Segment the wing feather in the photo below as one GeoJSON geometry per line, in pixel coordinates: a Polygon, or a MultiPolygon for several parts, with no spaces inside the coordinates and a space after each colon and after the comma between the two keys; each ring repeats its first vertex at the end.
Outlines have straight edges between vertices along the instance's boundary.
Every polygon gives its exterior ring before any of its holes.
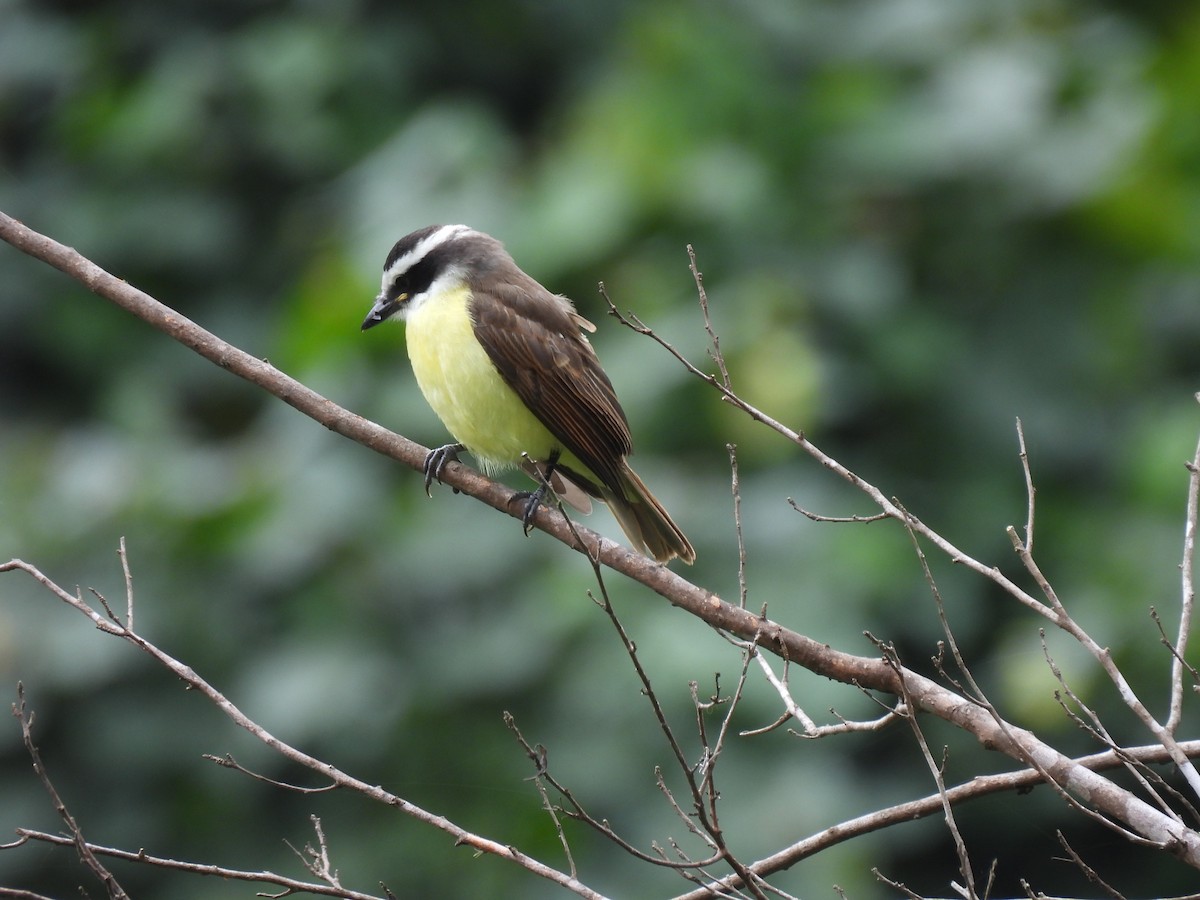
{"type": "Polygon", "coordinates": [[[514,266],[508,273],[491,271],[486,290],[473,284],[472,320],[474,333],[503,378],[547,429],[607,487],[622,493],[622,460],[632,449],[627,419],[589,341],[580,333],[580,328],[591,324],[577,314],[568,299],[553,294],[514,266]]]}

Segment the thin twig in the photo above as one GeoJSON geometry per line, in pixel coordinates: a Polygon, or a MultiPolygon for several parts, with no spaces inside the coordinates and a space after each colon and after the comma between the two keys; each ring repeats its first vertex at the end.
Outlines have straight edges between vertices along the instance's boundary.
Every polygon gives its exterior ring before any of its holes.
{"type": "Polygon", "coordinates": [[[742,523],[740,482],[736,444],[730,443],[726,445],[729,456],[731,472],[731,488],[733,500],[734,525],[738,551],[738,568],[739,606],[744,609],[747,604],[748,591],[746,577],[746,569],[747,555],[742,523]]]}
{"type": "Polygon", "coordinates": [[[34,714],[27,710],[23,683],[17,682],[17,702],[13,704],[12,713],[20,722],[23,742],[33,765],[34,770],[50,798],[54,808],[66,826],[71,836],[70,841],[75,847],[83,863],[103,885],[111,900],[128,900],[128,896],[115,877],[98,859],[86,840],[78,823],[67,807],[50,779],[32,735],[34,714]]]}
{"type": "MultiPolygon", "coordinates": [[[[783,662],[784,670],[782,676],[776,676],[769,662],[761,653],[755,653],[752,657],[768,682],[780,697],[784,705],[784,712],[773,722],[766,726],[739,732],[742,737],[762,735],[777,729],[792,719],[800,723],[802,731],[792,732],[807,739],[815,739],[853,732],[868,732],[881,730],[896,719],[898,712],[896,708],[890,708],[879,718],[867,721],[851,721],[840,715],[833,708],[828,711],[839,720],[837,725],[818,725],[796,702],[788,686],[789,670],[787,660],[783,662]]],[[[745,642],[726,636],[724,637],[746,653],[756,646],[751,642],[745,642]]]]}
{"type": "Polygon", "coordinates": [[[697,266],[696,255],[692,245],[688,244],[686,248],[689,260],[689,270],[693,276],[705,329],[710,341],[709,355],[717,365],[721,377],[723,386],[728,390],[732,389],[730,375],[720,348],[720,341],[711,320],[707,293],[703,283],[703,276],[697,266]]]}
{"type": "Polygon", "coordinates": [[[1027,500],[1027,518],[1025,530],[1024,548],[1031,556],[1033,552],[1034,540],[1035,504],[1036,490],[1033,479],[1021,420],[1018,416],[1016,420],[1016,426],[1019,448],[1019,456],[1025,481],[1027,500]]]}
{"type": "MultiPolygon", "coordinates": [[[[1194,691],[1200,683],[1200,672],[1183,658],[1178,649],[1167,635],[1164,626],[1156,608],[1152,605],[1149,610],[1150,617],[1155,624],[1160,636],[1160,641],[1182,668],[1190,677],[1194,691]]],[[[1182,688],[1182,677],[1179,682],[1182,688]]]]}
{"type": "Polygon", "coordinates": [[[122,534],[119,540],[119,548],[118,553],[121,563],[126,589],[126,618],[124,624],[130,631],[134,631],[134,602],[133,581],[126,548],[125,538],[122,534]]]}
{"type": "Polygon", "coordinates": [[[4,887],[0,887],[0,897],[7,898],[11,898],[11,900],[55,900],[55,899],[42,894],[27,890],[4,887]]]}
{"type": "Polygon", "coordinates": [[[302,794],[314,794],[331,792],[339,788],[339,784],[333,783],[316,787],[307,787],[277,780],[248,769],[239,763],[228,752],[220,756],[213,754],[203,753],[201,757],[222,767],[237,771],[255,780],[289,791],[302,794]]]}
{"type": "MultiPolygon", "coordinates": [[[[699,818],[699,827],[710,836],[717,852],[713,859],[702,863],[686,860],[693,867],[699,868],[721,859],[748,882],[748,889],[757,897],[761,896],[758,879],[746,870],[743,864],[730,853],[725,845],[716,812],[717,793],[712,784],[712,772],[720,747],[712,754],[705,739],[703,717],[697,719],[705,754],[699,766],[689,765],[646,671],[638,657],[636,645],[628,635],[612,604],[598,559],[588,553],[589,558],[600,594],[599,599],[589,590],[589,596],[605,612],[616,631],[642,685],[642,692],[650,704],[660,729],[691,792],[693,805],[699,818]],[[698,784],[695,777],[697,771],[702,771],[702,782],[698,784]],[[706,786],[709,803],[705,804],[706,786]]],[[[746,655],[735,698],[740,697],[745,681],[749,659],[746,655]]],[[[665,783],[661,782],[664,793],[673,806],[680,808],[665,783]]],[[[616,838],[610,827],[605,823],[602,832],[616,838]]],[[[722,742],[727,729],[723,726],[721,734],[722,742]]],[[[578,812],[588,819],[581,807],[577,807],[578,812]]],[[[568,519],[568,527],[573,528],[574,523],[568,519]]]]}
{"type": "Polygon", "coordinates": [[[313,825],[317,841],[317,847],[307,843],[302,851],[297,849],[288,842],[288,846],[312,875],[331,887],[341,890],[341,886],[337,870],[333,868],[327,842],[320,819],[315,815],[311,815],[310,820],[313,825]]]}
{"type": "Polygon", "coordinates": [[[546,748],[540,744],[532,746],[527,742],[517,726],[515,717],[506,709],[502,717],[507,728],[512,732],[536,766],[535,774],[528,779],[533,781],[541,799],[543,807],[550,817],[567,861],[569,871],[572,877],[577,877],[577,871],[570,845],[565,833],[562,822],[554,805],[550,800],[544,781],[548,770],[548,754],[546,748]]]}
{"type": "MultiPolygon", "coordinates": [[[[287,892],[278,896],[304,893],[341,898],[345,900],[384,900],[378,896],[344,888],[335,888],[326,884],[302,881],[268,871],[246,871],[208,864],[195,863],[152,855],[143,850],[131,851],[96,844],[87,843],[88,850],[95,855],[126,861],[141,863],[165,869],[229,880],[268,883],[276,886],[287,892]]],[[[62,846],[72,846],[74,841],[68,837],[19,827],[16,832],[24,839],[62,846]]]]}
{"type": "Polygon", "coordinates": [[[907,886],[900,882],[895,881],[885,876],[876,866],[871,869],[872,874],[880,881],[893,889],[898,891],[909,900],[925,900],[922,896],[910,890],[907,886]]]}
{"type": "MultiPolygon", "coordinates": [[[[1176,733],[1182,717],[1184,691],[1183,676],[1185,659],[1195,598],[1195,554],[1197,525],[1200,518],[1200,442],[1190,464],[1185,521],[1183,557],[1181,564],[1181,601],[1179,626],[1172,650],[1173,656],[1169,714],[1164,729],[1171,734],[1176,733]]],[[[1195,397],[1200,401],[1200,393],[1195,397]]]]}
{"type": "MultiPolygon", "coordinates": [[[[906,716],[921,753],[934,780],[938,795],[941,800],[944,819],[957,853],[960,872],[965,880],[968,900],[977,900],[974,872],[966,844],[959,829],[952,805],[948,797],[944,776],[945,758],[940,764],[935,760],[915,714],[910,713],[906,716]]],[[[895,648],[889,645],[883,648],[885,657],[900,669],[901,663],[895,648]]],[[[913,708],[907,697],[902,697],[908,710],[913,708]]]]}
{"type": "Polygon", "coordinates": [[[1062,831],[1058,830],[1056,834],[1060,844],[1088,881],[1098,887],[1114,900],[1125,900],[1124,896],[1100,877],[1092,867],[1086,864],[1082,858],[1069,843],[1062,831]]]}
{"type": "Polygon", "coordinates": [[[537,777],[543,778],[571,806],[564,814],[590,827],[615,844],[628,854],[641,861],[672,869],[686,869],[698,865],[709,865],[720,861],[723,857],[719,853],[699,863],[694,861],[672,862],[661,857],[645,853],[618,834],[608,821],[595,818],[587,811],[569,788],[558,780],[549,770],[544,751],[529,744],[516,726],[515,720],[509,715],[504,721],[524,749],[536,768],[537,777]]]}
{"type": "Polygon", "coordinates": [[[844,516],[830,516],[816,513],[800,506],[793,498],[789,497],[785,500],[793,509],[815,522],[834,524],[865,524],[893,519],[892,515],[887,512],[883,512],[867,516],[860,515],[844,516]]]}

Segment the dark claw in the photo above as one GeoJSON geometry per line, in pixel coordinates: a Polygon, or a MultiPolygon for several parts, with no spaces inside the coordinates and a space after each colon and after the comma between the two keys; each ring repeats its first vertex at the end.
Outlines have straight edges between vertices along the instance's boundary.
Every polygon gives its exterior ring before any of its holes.
{"type": "Polygon", "coordinates": [[[557,449],[552,451],[546,465],[545,471],[540,475],[540,483],[536,491],[519,491],[514,494],[514,499],[525,499],[525,507],[522,517],[524,535],[528,536],[532,528],[538,510],[551,490],[550,484],[561,453],[557,449]]]}
{"type": "Polygon", "coordinates": [[[449,463],[457,461],[458,454],[466,449],[462,443],[451,443],[432,450],[427,455],[423,465],[424,485],[427,496],[431,496],[431,484],[436,478],[440,483],[442,474],[449,463]]]}
{"type": "Polygon", "coordinates": [[[513,500],[525,500],[525,506],[521,521],[522,521],[524,534],[528,536],[533,527],[534,520],[537,512],[543,503],[548,489],[544,482],[534,491],[518,491],[514,493],[513,500]]]}

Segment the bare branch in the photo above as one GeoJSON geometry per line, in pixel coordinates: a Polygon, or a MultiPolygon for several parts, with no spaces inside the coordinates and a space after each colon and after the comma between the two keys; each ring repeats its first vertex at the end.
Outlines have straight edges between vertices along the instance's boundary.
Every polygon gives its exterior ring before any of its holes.
{"type": "Polygon", "coordinates": [[[15,900],[55,900],[55,898],[29,891],[4,887],[0,887],[0,897],[7,898],[15,898],[15,900]]]}
{"type": "Polygon", "coordinates": [[[856,515],[850,516],[829,516],[816,513],[798,505],[793,498],[789,497],[785,499],[793,509],[815,522],[837,524],[866,524],[891,519],[890,513],[884,512],[867,516],[856,515]]]}
{"type": "MultiPolygon", "coordinates": [[[[754,653],[753,658],[766,679],[777,692],[784,704],[784,712],[771,724],[755,729],[742,730],[739,734],[744,737],[759,735],[775,730],[794,718],[804,730],[794,733],[807,739],[816,739],[849,732],[881,730],[895,719],[899,710],[890,708],[880,718],[867,721],[850,721],[832,709],[828,711],[838,720],[838,724],[818,726],[815,722],[796,702],[788,686],[789,670],[787,662],[783,663],[784,669],[782,677],[776,676],[768,660],[760,653],[754,653]]],[[[726,636],[735,645],[748,652],[754,645],[750,642],[743,642],[726,636]]],[[[904,708],[901,701],[899,709],[904,708]]]]}
{"type": "Polygon", "coordinates": [[[1034,542],[1035,504],[1036,490],[1032,476],[1022,423],[1019,417],[1015,420],[1019,447],[1019,455],[1025,480],[1027,500],[1027,517],[1023,547],[1028,554],[1032,555],[1034,542]]]}
{"type": "Polygon", "coordinates": [[[541,745],[533,746],[528,743],[517,726],[511,714],[505,714],[505,722],[536,767],[536,778],[542,778],[567,801],[572,809],[564,811],[566,815],[589,826],[638,860],[659,866],[682,870],[701,865],[709,865],[720,861],[723,857],[719,854],[700,862],[691,861],[673,862],[660,855],[649,855],[631,844],[615,831],[608,821],[595,819],[569,789],[555,778],[549,770],[545,749],[541,745]]]}
{"type": "Polygon", "coordinates": [[[1083,860],[1066,839],[1060,829],[1056,833],[1060,844],[1089,882],[1096,885],[1114,900],[1126,900],[1122,894],[1106,882],[1089,866],[1083,860]]]}
{"type": "Polygon", "coordinates": [[[104,886],[111,900],[128,900],[128,896],[115,877],[97,858],[84,837],[82,830],[53,785],[46,770],[32,735],[34,714],[27,710],[23,683],[17,682],[17,702],[13,704],[13,715],[19,720],[24,744],[33,765],[34,770],[51,800],[55,810],[66,825],[71,836],[70,841],[75,847],[83,863],[104,886]]]}
{"type": "Polygon", "coordinates": [[[730,460],[731,474],[731,488],[733,499],[733,509],[735,530],[738,552],[738,569],[739,603],[740,608],[746,608],[748,594],[746,576],[746,568],[747,556],[743,530],[741,510],[741,495],[736,445],[731,443],[726,445],[730,460]]]}
{"type": "Polygon", "coordinates": [[[535,774],[526,780],[533,781],[541,799],[543,807],[551,818],[568,864],[570,874],[576,878],[577,871],[572,852],[556,807],[551,801],[545,787],[544,781],[548,775],[548,754],[546,748],[542,745],[531,746],[525,739],[517,725],[514,717],[509,711],[505,710],[502,717],[506,726],[514,735],[536,767],[535,774]]]}
{"type": "Polygon", "coordinates": [[[888,878],[881,873],[878,868],[873,867],[871,871],[879,881],[898,891],[909,900],[923,900],[922,896],[908,889],[906,885],[888,878]]]}
{"type": "Polygon", "coordinates": [[[335,790],[340,786],[334,783],[317,787],[306,787],[276,780],[250,770],[240,764],[228,752],[221,756],[204,753],[202,758],[212,762],[219,766],[237,771],[255,780],[296,793],[305,794],[312,794],[325,793],[335,790]]]}
{"type": "Polygon", "coordinates": [[[1171,734],[1175,733],[1181,720],[1184,691],[1184,664],[1195,598],[1195,555],[1197,523],[1200,518],[1200,444],[1199,442],[1189,467],[1189,476],[1185,522],[1183,558],[1181,564],[1181,599],[1179,627],[1172,651],[1174,655],[1171,673],[1171,686],[1169,714],[1164,729],[1171,734]]]}
{"type": "Polygon", "coordinates": [[[719,338],[713,326],[710,315],[707,295],[703,282],[703,276],[697,266],[696,257],[693,246],[689,244],[686,248],[689,260],[689,268],[696,286],[699,304],[702,314],[705,329],[710,341],[710,356],[716,364],[724,386],[727,390],[731,390],[731,380],[720,346],[719,338]]]}
{"type": "Polygon", "coordinates": [[[121,536],[119,542],[119,548],[118,553],[120,558],[126,589],[126,618],[124,624],[131,632],[134,628],[134,596],[132,575],[126,550],[125,537],[121,536]]]}
{"type": "Polygon", "coordinates": [[[312,815],[310,817],[317,840],[317,847],[307,843],[302,851],[298,850],[288,842],[289,847],[308,871],[322,882],[335,889],[342,890],[337,870],[333,868],[325,835],[319,817],[312,815]]]}
{"type": "MultiPolygon", "coordinates": [[[[160,868],[222,879],[273,884],[285,892],[279,895],[306,893],[352,900],[386,900],[375,895],[324,884],[302,881],[268,871],[246,871],[208,864],[195,863],[156,856],[141,850],[134,852],[90,843],[86,846],[94,855],[154,866],[160,868]]],[[[26,839],[62,846],[70,846],[74,842],[68,837],[27,829],[18,829],[17,833],[26,839]]]]}
{"type": "MultiPolygon", "coordinates": [[[[660,767],[655,767],[655,782],[660,792],[689,832],[705,843],[714,853],[711,861],[714,862],[720,859],[720,849],[716,841],[707,833],[698,826],[694,817],[681,807],[666,782],[660,767]]],[[[679,856],[684,859],[688,858],[676,847],[679,856]]]]}

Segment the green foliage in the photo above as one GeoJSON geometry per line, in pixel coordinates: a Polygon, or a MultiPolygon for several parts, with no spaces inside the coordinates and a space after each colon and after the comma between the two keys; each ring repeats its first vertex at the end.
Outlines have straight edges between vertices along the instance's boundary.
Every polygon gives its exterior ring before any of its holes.
{"type": "MultiPolygon", "coordinates": [[[[709,364],[684,245],[694,244],[735,387],[751,402],[798,429],[979,558],[1018,573],[1004,526],[1024,524],[1025,500],[1013,422],[1023,419],[1039,494],[1039,556],[1067,602],[1159,704],[1166,659],[1145,609],[1176,602],[1186,471],[1197,433],[1200,241],[1200,13],[1185,5],[948,2],[587,4],[473,1],[440,11],[371,4],[4,3],[0,5],[0,206],[329,397],[428,445],[446,439],[410,379],[400,328],[358,333],[388,247],[403,233],[432,222],[464,221],[501,237],[524,267],[601,326],[595,340],[633,422],[638,468],[697,546],[696,580],[731,598],[738,590],[726,442],[739,445],[751,605],[842,650],[872,654],[864,630],[891,641],[920,669],[942,635],[907,537],[891,526],[817,526],[788,508],[785,497],[830,516],[869,512],[861,499],[766,430],[737,415],[657,348],[608,320],[596,281],[697,363],[709,364]]],[[[0,558],[25,557],[59,580],[123,596],[116,543],[127,538],[142,628],[283,738],[465,824],[555,861],[556,840],[500,715],[507,708],[583,801],[642,845],[684,835],[653,787],[653,766],[669,762],[619,643],[588,598],[591,573],[577,556],[442,488],[427,501],[418,478],[321,429],[32,261],[0,247],[0,558]]],[[[351,798],[286,796],[198,759],[228,751],[269,777],[298,778],[159,671],[12,575],[0,582],[0,684],[27,683],[51,773],[90,837],[105,843],[246,868],[300,871],[281,841],[309,842],[308,814],[320,814],[344,880],[365,890],[383,880],[399,895],[551,896],[550,888],[494,858],[470,859],[437,833],[351,798]]],[[[735,741],[725,761],[726,826],[748,858],[877,806],[931,791],[922,763],[885,733],[806,745],[777,733],[735,741]]],[[[950,619],[985,685],[1037,727],[1062,729],[1031,617],[962,571],[936,563],[950,619]]],[[[1044,891],[1084,892],[1075,871],[1049,867],[1052,827],[1068,820],[1083,849],[1104,841],[1112,880],[1144,860],[1040,797],[986,800],[967,833],[1001,858],[1002,893],[1023,877],[1044,891]]],[[[941,825],[926,821],[804,861],[779,882],[793,891],[871,896],[873,864],[918,891],[943,892],[957,865],[941,825]]],[[[730,683],[739,661],[724,641],[614,578],[612,594],[679,729],[689,732],[688,681],[730,683]]],[[[635,866],[592,834],[571,832],[583,879],[618,897],[683,890],[676,877],[635,866]]],[[[2,825],[57,829],[12,726],[0,732],[2,825]]],[[[65,893],[85,878],[68,853],[0,853],[0,883],[65,893]]],[[[119,868],[135,895],[245,896],[243,888],[119,868]]],[[[872,714],[867,699],[795,676],[809,713],[872,714]]],[[[1073,687],[1102,712],[1118,709],[1111,687],[1058,644],[1073,687]]],[[[1157,859],[1136,892],[1184,891],[1185,876],[1157,859]]],[[[738,719],[746,729],[772,721],[779,703],[758,686],[738,719]]],[[[952,757],[958,778],[995,764],[966,746],[952,757]]],[[[586,523],[617,536],[605,512],[586,523]]]]}

